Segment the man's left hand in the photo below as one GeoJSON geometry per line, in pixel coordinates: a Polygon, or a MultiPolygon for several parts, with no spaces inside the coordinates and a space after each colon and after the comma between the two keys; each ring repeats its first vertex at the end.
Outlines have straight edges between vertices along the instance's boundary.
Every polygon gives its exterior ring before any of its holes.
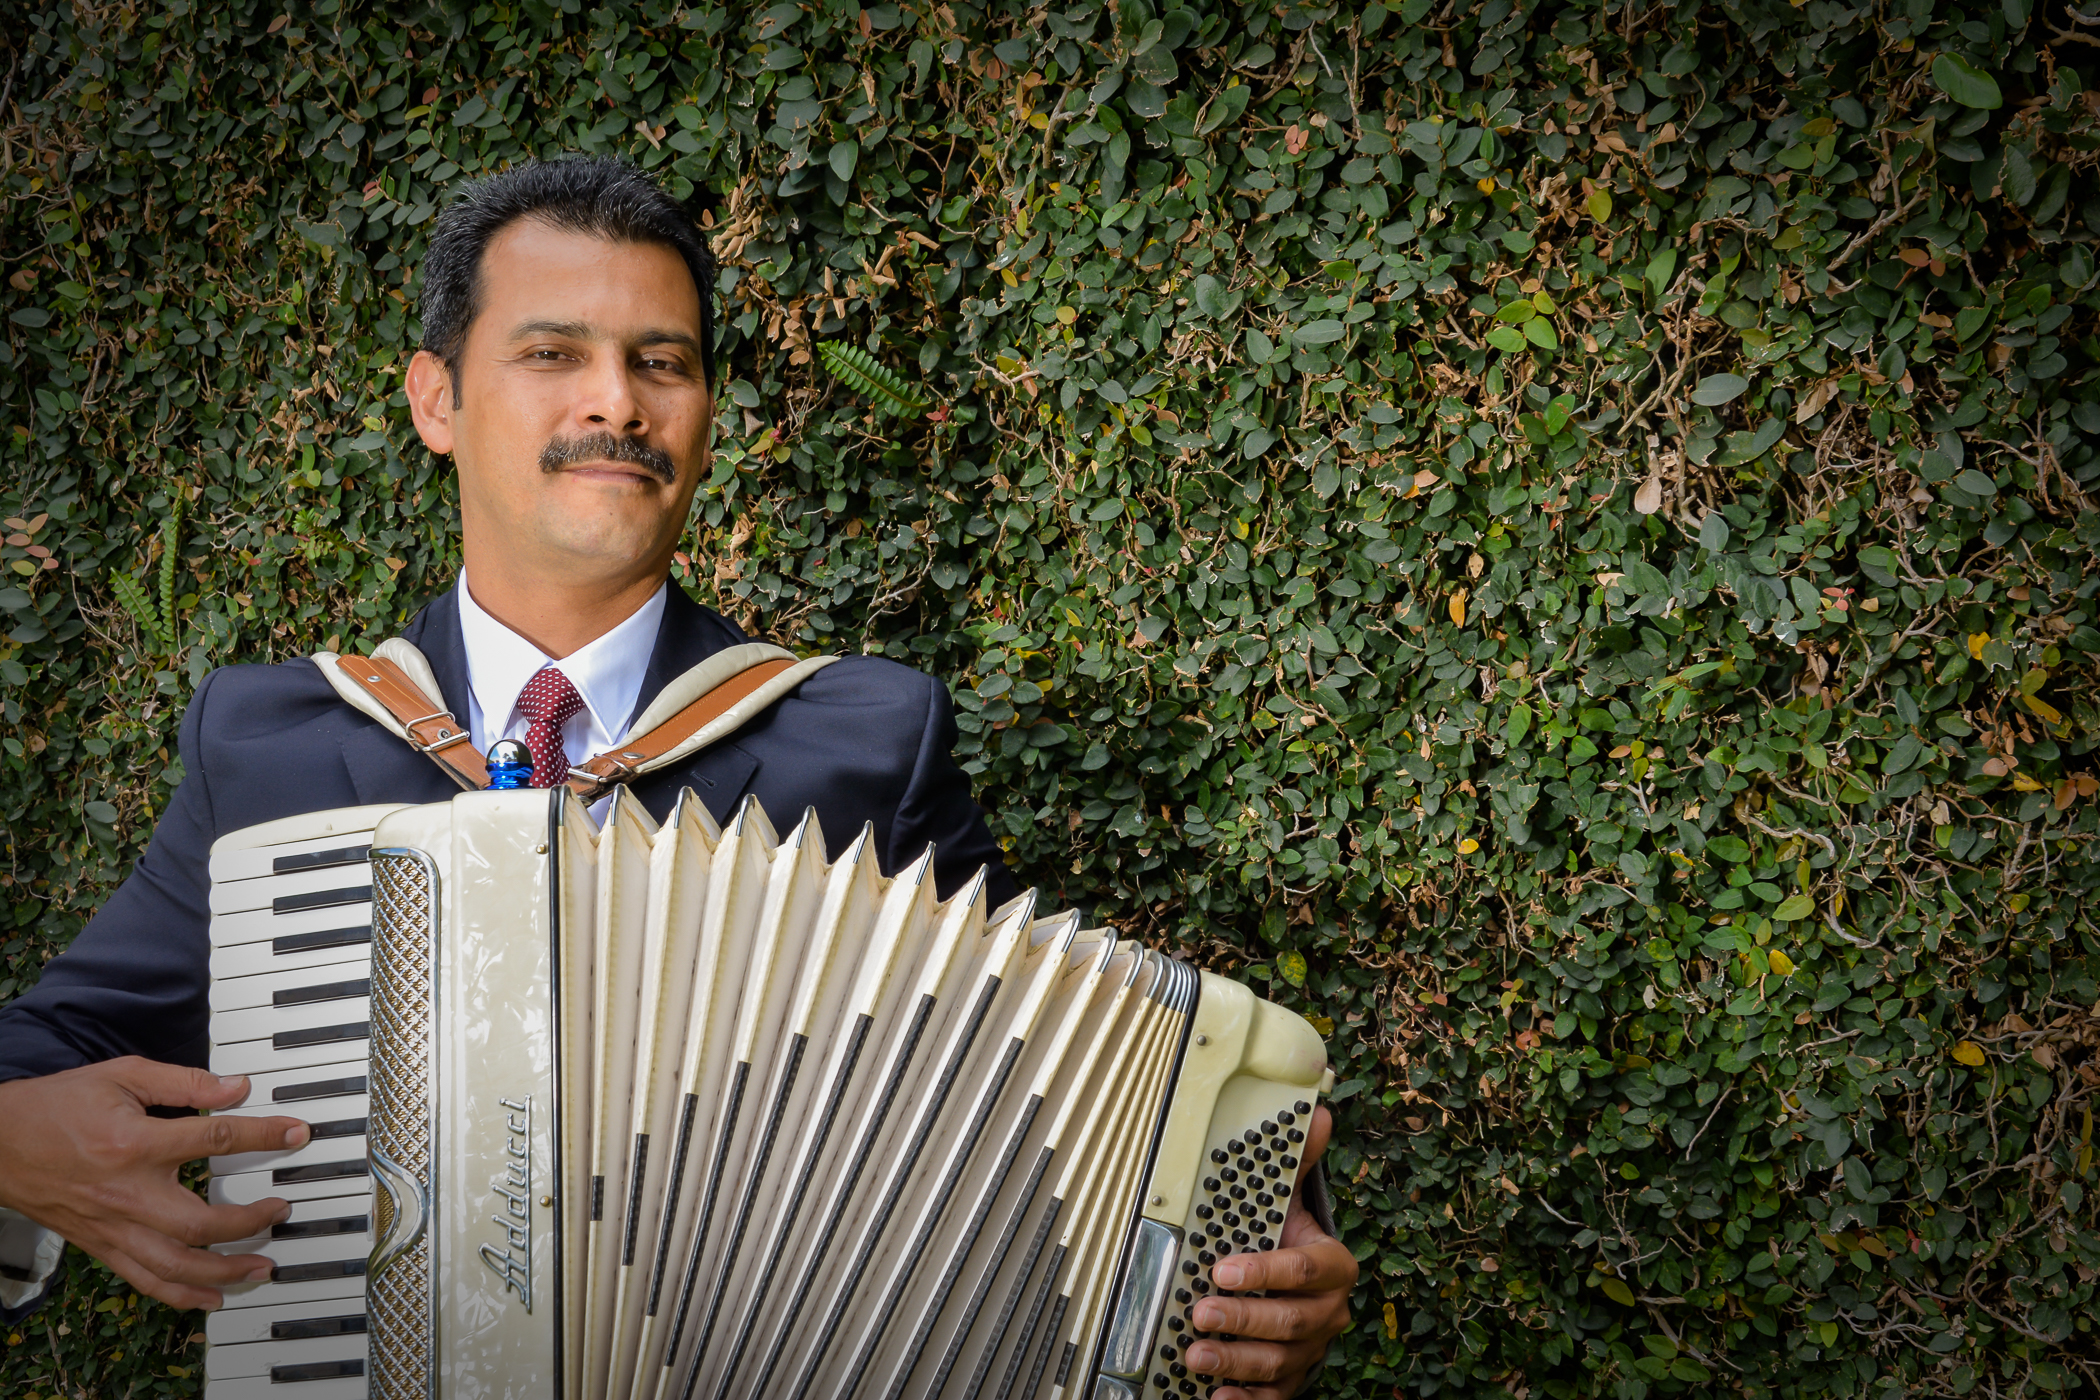
{"type": "Polygon", "coordinates": [[[1183,1360],[1191,1372],[1230,1382],[1211,1391],[1215,1400],[1283,1400],[1302,1388],[1310,1371],[1321,1361],[1331,1340],[1349,1325],[1348,1299],[1358,1276],[1358,1264],[1348,1248],[1322,1230],[1301,1205],[1304,1176],[1324,1152],[1332,1130],[1332,1116],[1324,1106],[1317,1110],[1308,1132],[1305,1159],[1277,1250],[1224,1257],[1212,1269],[1212,1280],[1219,1288],[1237,1292],[1267,1290],[1267,1298],[1216,1296],[1200,1299],[1191,1310],[1191,1324],[1201,1332],[1235,1336],[1235,1341],[1199,1340],[1185,1348],[1183,1360]]]}

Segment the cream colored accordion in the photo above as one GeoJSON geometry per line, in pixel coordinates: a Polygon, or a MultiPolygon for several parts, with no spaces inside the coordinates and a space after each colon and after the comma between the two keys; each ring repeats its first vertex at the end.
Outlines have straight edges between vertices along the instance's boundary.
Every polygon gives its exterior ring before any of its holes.
{"type": "Polygon", "coordinates": [[[432,806],[357,808],[284,820],[224,837],[212,853],[212,1069],[254,1076],[245,1114],[295,1113],[315,1126],[300,1150],[213,1160],[214,1200],[292,1199],[293,1213],[267,1237],[220,1247],[275,1260],[273,1279],[234,1290],[207,1323],[207,1400],[462,1397],[754,1400],[1186,1396],[1206,1389],[1178,1358],[1216,1258],[1277,1242],[1326,1061],[1320,1037],[1300,1016],[1026,896],[987,909],[982,874],[942,902],[927,857],[885,878],[866,830],[832,862],[813,813],[783,838],[749,799],[724,831],[688,792],[661,827],[622,789],[599,826],[561,789],[468,793],[432,806]]]}

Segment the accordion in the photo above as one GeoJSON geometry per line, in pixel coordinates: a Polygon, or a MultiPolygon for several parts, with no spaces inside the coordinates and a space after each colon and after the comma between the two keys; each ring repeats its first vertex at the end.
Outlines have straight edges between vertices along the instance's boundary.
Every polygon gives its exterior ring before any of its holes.
{"type": "Polygon", "coordinates": [[[926,857],[886,878],[865,830],[832,861],[813,812],[783,837],[751,798],[722,829],[689,791],[660,826],[621,788],[598,826],[571,793],[474,791],[438,805],[354,808],[283,820],[226,836],[212,852],[212,1070],[253,1076],[245,1114],[297,1114],[313,1124],[305,1147],[212,1160],[213,1200],[290,1199],[293,1212],[266,1237],[218,1247],[272,1258],[270,1281],[234,1287],[207,1323],[207,1400],[496,1396],[695,1400],[1191,1396],[1208,1388],[1177,1359],[1217,1258],[1277,1243],[1314,1101],[1331,1080],[1312,1026],[1241,987],[1022,897],[987,909],[982,873],[941,901],[926,857]]]}

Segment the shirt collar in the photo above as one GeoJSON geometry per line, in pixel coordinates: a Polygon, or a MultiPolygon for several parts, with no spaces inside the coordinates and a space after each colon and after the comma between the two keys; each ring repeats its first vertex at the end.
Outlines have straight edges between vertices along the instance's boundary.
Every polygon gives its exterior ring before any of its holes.
{"type": "Polygon", "coordinates": [[[668,580],[628,619],[558,662],[487,612],[473,598],[463,571],[457,587],[462,636],[470,685],[476,707],[492,734],[500,734],[514,717],[518,697],[531,678],[546,665],[555,664],[574,685],[590,714],[593,730],[604,735],[608,745],[623,741],[627,722],[634,713],[666,604],[668,580]]]}

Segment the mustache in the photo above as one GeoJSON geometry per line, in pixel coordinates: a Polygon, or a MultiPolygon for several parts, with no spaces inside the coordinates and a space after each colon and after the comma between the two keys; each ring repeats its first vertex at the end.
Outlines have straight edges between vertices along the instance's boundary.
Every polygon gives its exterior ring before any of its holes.
{"type": "Polygon", "coordinates": [[[608,461],[641,467],[666,485],[675,484],[676,467],[667,453],[637,439],[601,431],[572,439],[552,438],[539,456],[539,464],[543,472],[554,473],[581,462],[608,461]]]}

